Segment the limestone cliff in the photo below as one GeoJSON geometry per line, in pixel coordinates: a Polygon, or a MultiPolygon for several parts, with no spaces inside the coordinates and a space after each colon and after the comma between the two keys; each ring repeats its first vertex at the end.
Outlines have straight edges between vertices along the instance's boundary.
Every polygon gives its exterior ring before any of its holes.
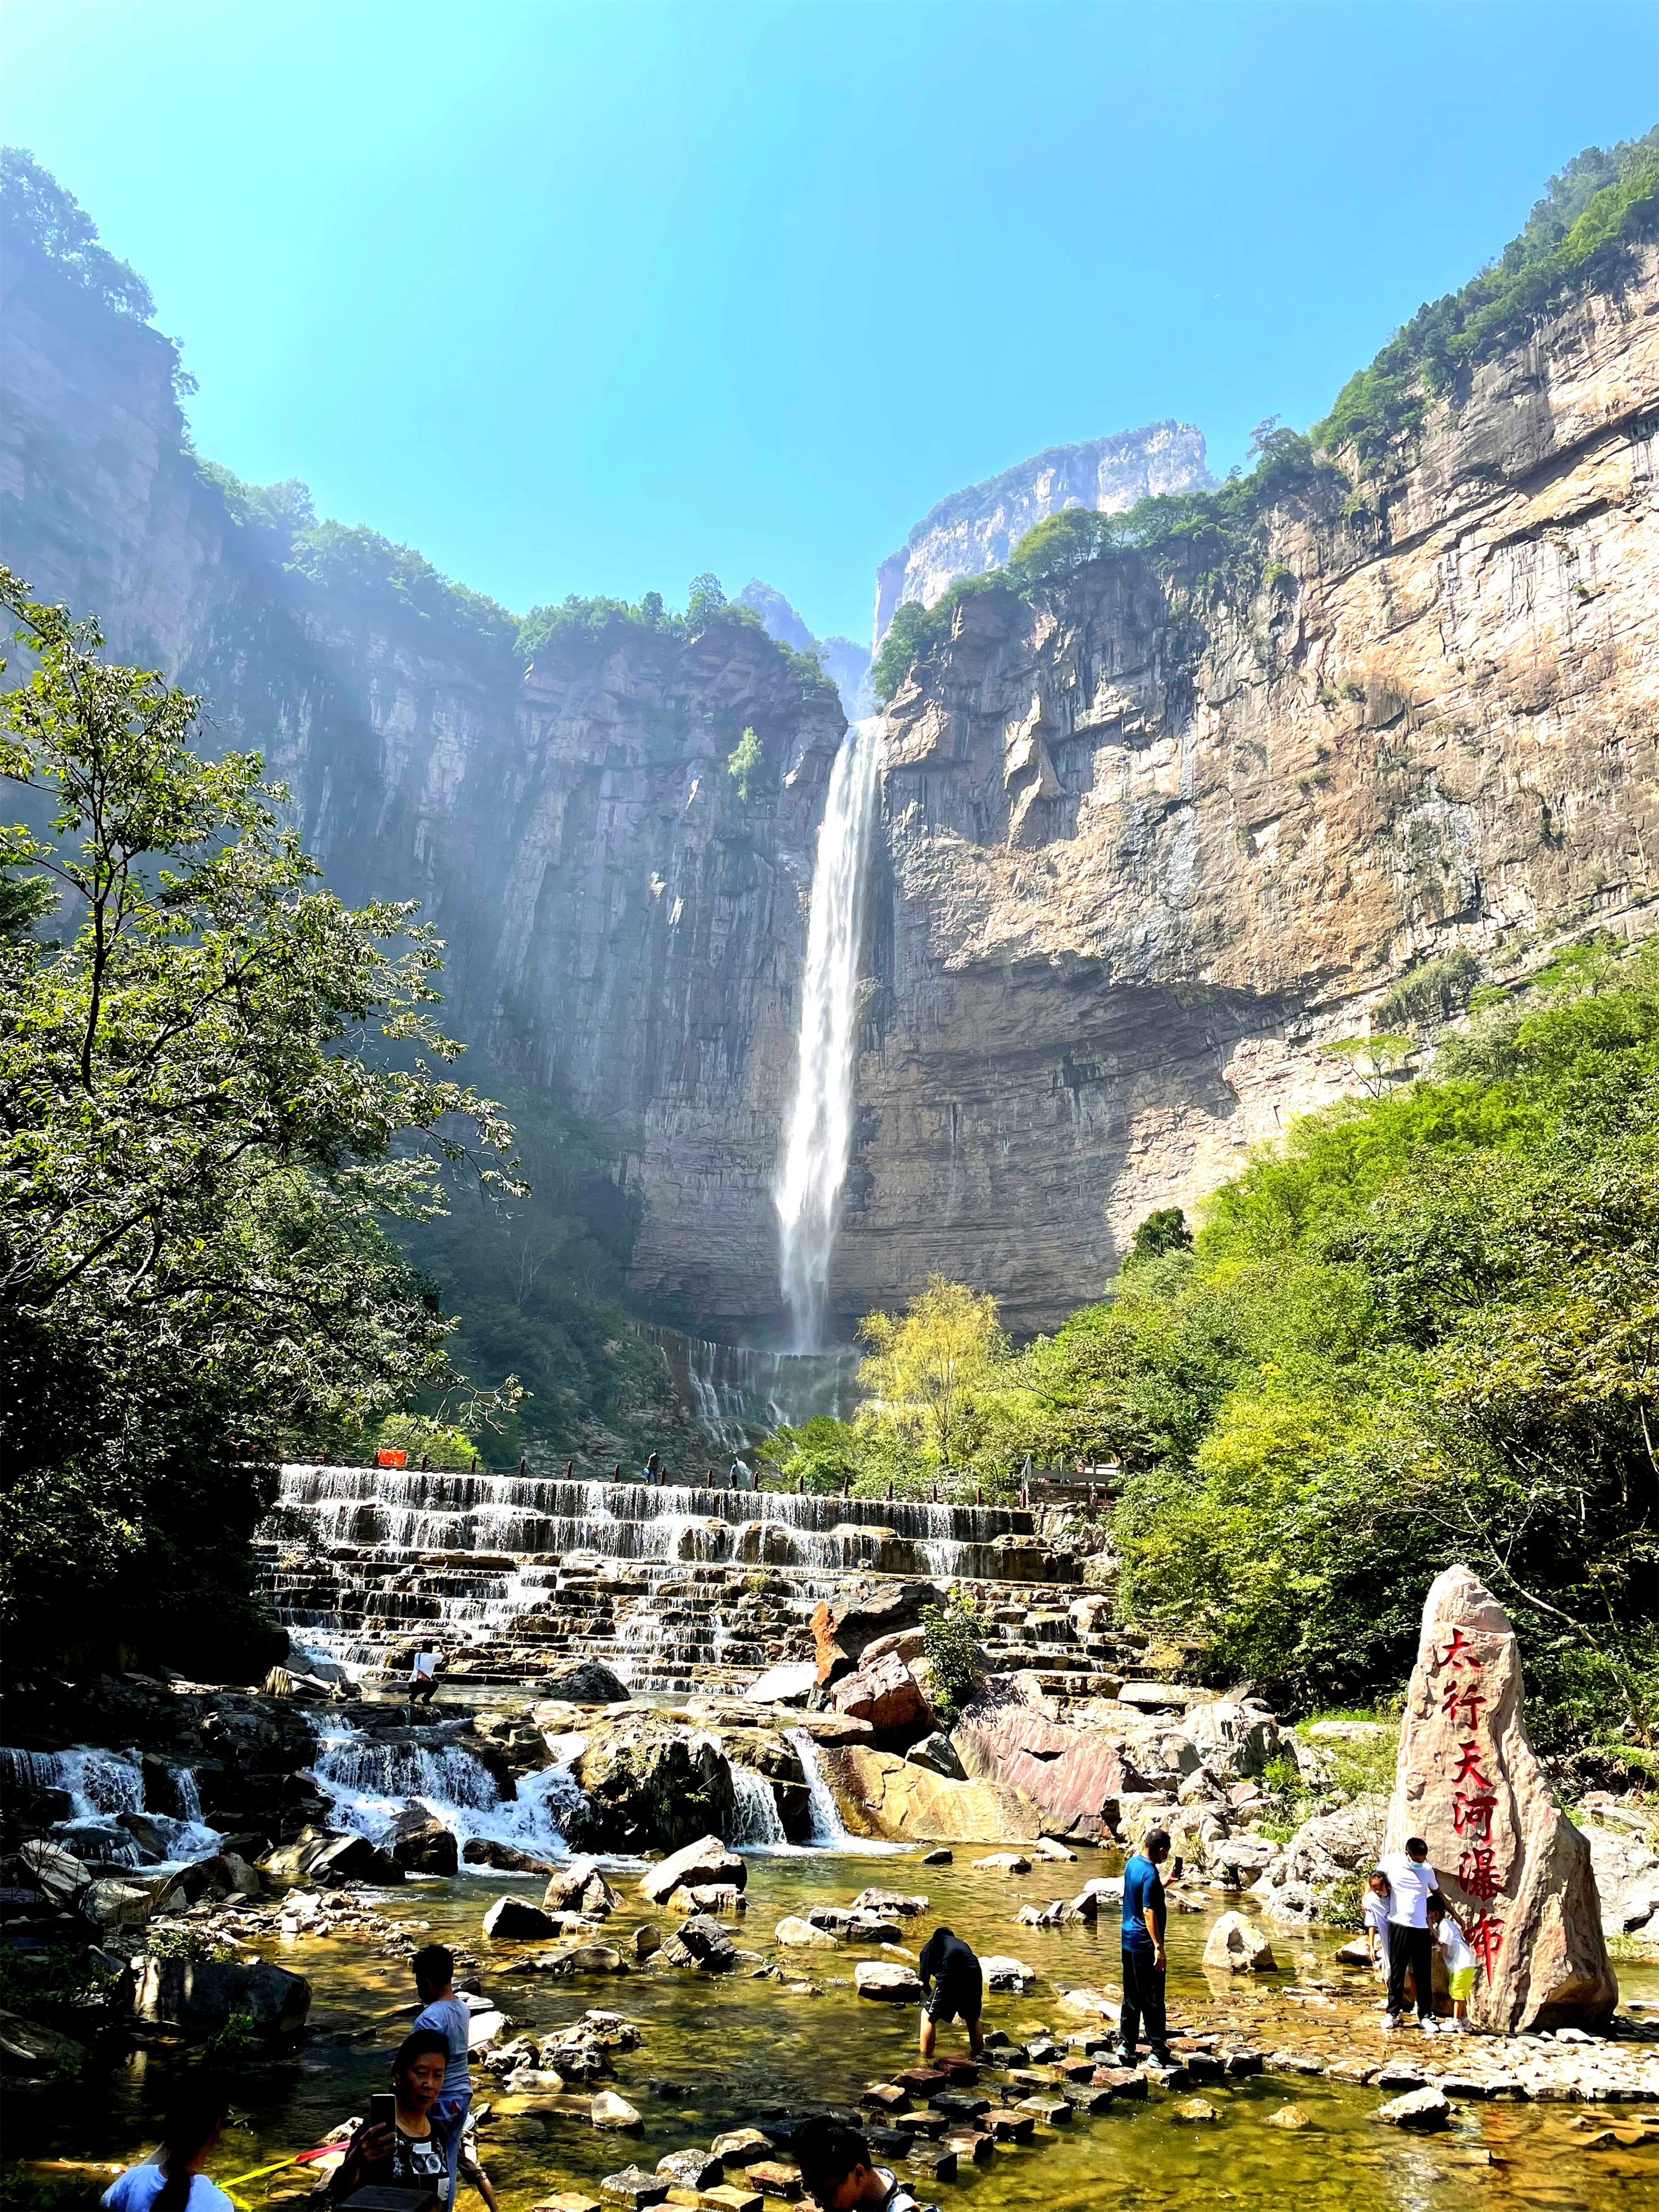
{"type": "Polygon", "coordinates": [[[931,607],[957,579],[1002,566],[1021,537],[1046,517],[1066,507],[1080,507],[1107,513],[1124,512],[1147,495],[1202,489],[1209,483],[1203,434],[1191,425],[1166,421],[1083,443],[1053,447],[939,502],[911,532],[908,542],[878,570],[872,638],[878,648],[898,605],[912,600],[931,607]]]}
{"type": "Polygon", "coordinates": [[[1600,925],[1632,934],[1652,927],[1659,848],[1659,554],[1655,538],[1655,433],[1659,430],[1659,254],[1644,248],[1638,278],[1616,296],[1592,293],[1431,411],[1412,465],[1342,508],[1276,514],[1255,597],[1207,596],[1165,581],[1139,553],[1109,554],[1049,594],[987,593],[957,606],[950,645],[892,700],[874,974],[860,1079],[860,1138],[836,1301],[852,1312],[901,1298],[933,1267],[997,1290],[1015,1327],[1039,1325],[1101,1285],[1133,1224],[1154,1206],[1190,1202],[1233,1170],[1243,1148],[1335,1090],[1316,1043],[1362,1026],[1365,1008],[1409,962],[1457,946],[1491,955],[1514,933],[1600,925]]]}

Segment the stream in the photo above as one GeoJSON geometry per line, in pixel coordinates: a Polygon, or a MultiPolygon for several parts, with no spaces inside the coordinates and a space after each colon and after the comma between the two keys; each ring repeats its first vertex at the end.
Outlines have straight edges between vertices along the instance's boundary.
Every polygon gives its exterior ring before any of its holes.
{"type": "MultiPolygon", "coordinates": [[[[740,1973],[720,1979],[665,1970],[573,1980],[514,1973],[524,1946],[489,1944],[479,1933],[484,1909],[501,1892],[536,1896],[538,1884],[483,1872],[372,1893],[376,1911],[472,1952],[480,1964],[457,1975],[535,2033],[546,2033],[591,2008],[617,2010],[644,2031],[637,2049],[615,2054],[613,2086],[644,2115],[643,2136],[601,2136],[587,2124],[586,2091],[537,2121],[507,2118],[482,2130],[478,2142],[505,2212],[523,2212],[560,2187],[596,2188],[603,2175],[811,2099],[854,2105],[863,2086],[915,2063],[915,2014],[854,1997],[851,1966],[869,1950],[782,1952],[771,1941],[775,1922],[817,1903],[845,1902],[869,1881],[929,1894],[931,1911],[905,1933],[945,1920],[984,1953],[1013,1953],[1037,1972],[1030,1996],[988,1996],[985,2024],[1019,2036],[1037,2022],[1061,2035],[1093,2025],[1058,2002],[1060,1989],[1117,1978],[1116,1921],[1042,1930],[1014,1924],[1019,1905],[1070,1891],[1089,1875],[1118,1869],[1116,1853],[1085,1851],[1079,1864],[1011,1879],[973,1868],[984,1846],[961,1846],[954,1866],[922,1868],[919,1852],[777,1850],[750,1850],[747,1914],[732,1926],[736,1940],[818,1987],[811,1996],[740,1973]]],[[[1632,2108],[1489,2103],[1459,2106],[1452,2127],[1435,2137],[1403,2136],[1374,2121],[1380,2092],[1326,2080],[1267,2077],[1203,2085],[1216,2123],[1179,2125],[1169,2095],[1083,2118],[917,2193],[948,2209],[1234,2206],[1243,2212],[1310,2205],[1409,2212],[1474,2204],[1610,2212],[1659,2200],[1659,2148],[1587,2149],[1586,2136],[1632,2108]],[[1269,2126],[1270,2116],[1293,2100],[1310,2121],[1300,2133],[1269,2126]]],[[[385,2084],[386,2057],[414,2013],[407,1964],[361,1939],[291,1937],[258,1947],[313,1984],[311,2032],[295,2056],[240,2065],[240,2122],[211,2162],[215,2175],[230,2179],[315,2142],[385,2084]]],[[[1287,1972],[1212,1991],[1199,1964],[1208,1916],[1176,1917],[1170,1932],[1172,2015],[1218,1993],[1261,2048],[1294,2034],[1299,2010],[1284,1985],[1331,1973],[1337,1934],[1273,1934],[1287,1972]]],[[[168,2060],[139,2052],[114,2075],[108,2094],[53,2121],[44,2111],[27,2123],[30,2151],[124,2161],[148,2145],[168,2060]]],[[[301,2185],[292,2171],[239,2191],[252,2206],[298,2201],[301,2185]]],[[[1626,1969],[1626,1996],[1659,1996],[1659,1969],[1626,1969]]],[[[663,1915],[629,1899],[612,1922],[619,1932],[663,1915]]],[[[503,2106],[497,2081],[475,2069],[477,2098],[503,2106]]],[[[639,1869],[631,1863],[610,1870],[627,1898],[639,1869]]],[[[1381,2038],[1358,2029],[1356,2054],[1381,2051],[1381,2038]]],[[[942,2052],[965,2049],[961,2029],[941,2032],[942,2052]]],[[[1409,2061],[1417,2039],[1401,2036],[1392,2048],[1409,2061]]]]}

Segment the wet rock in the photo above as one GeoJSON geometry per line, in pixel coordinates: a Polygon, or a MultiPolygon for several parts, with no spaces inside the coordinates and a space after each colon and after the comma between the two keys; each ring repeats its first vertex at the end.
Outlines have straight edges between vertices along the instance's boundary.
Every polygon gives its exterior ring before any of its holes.
{"type": "Polygon", "coordinates": [[[1202,1960],[1206,1968],[1235,1972],[1253,1972],[1275,1970],[1276,1963],[1271,1944],[1263,1933],[1239,1913],[1231,1911],[1223,1914],[1209,1931],[1202,1960]]]}
{"type": "Polygon", "coordinates": [[[1103,1735],[1060,1725],[1004,1682],[989,1686],[973,1701],[951,1735],[969,1773],[1017,1790],[1040,1808],[1045,1823],[1080,1837],[1096,1838],[1108,1827],[1128,1778],[1119,1748],[1103,1735]]]}
{"type": "Polygon", "coordinates": [[[718,1973],[732,1972],[738,1964],[738,1952],[728,1933],[713,1919],[698,1914],[685,1921],[661,1948],[661,1958],[670,1966],[718,1973]]]}
{"type": "Polygon", "coordinates": [[[404,1872],[451,1877],[459,1870],[459,1853],[455,1837],[438,1820],[422,1808],[413,1808],[396,1817],[384,1847],[404,1872]]]}
{"type": "Polygon", "coordinates": [[[611,1668],[596,1660],[586,1659],[559,1673],[547,1676],[543,1684],[545,1699],[578,1705],[607,1705],[628,1703],[632,1692],[611,1668]]]}
{"type": "Polygon", "coordinates": [[[404,1881],[404,1871],[390,1855],[362,1835],[339,1835],[307,1828],[296,1842],[273,1849],[258,1862],[260,1870],[273,1888],[287,1889],[307,1884],[337,1887],[349,1882],[394,1887],[404,1881]]]}
{"type": "Polygon", "coordinates": [[[216,1886],[227,1895],[258,1899],[264,1893],[264,1884],[258,1870],[234,1850],[225,1850],[211,1862],[216,1886]]]}
{"type": "Polygon", "coordinates": [[[52,2028],[8,2011],[0,2010],[0,2051],[6,2075],[26,2080],[73,2078],[79,2071],[86,2053],[82,2045],[52,2028]]]}
{"type": "Polygon", "coordinates": [[[643,2128],[642,2115],[617,2093],[606,2089],[594,2094],[590,2105],[590,2121],[594,2129],[609,2131],[637,2131],[643,2128]]]}
{"type": "Polygon", "coordinates": [[[605,1918],[623,1902],[620,1893],[609,1885],[591,1859],[580,1858],[551,1874],[544,1892],[543,1906],[548,1911],[577,1911],[591,1917],[605,1918]]]}
{"type": "Polygon", "coordinates": [[[817,1668],[815,1661],[780,1664],[767,1670],[750,1686],[747,1695],[753,1703],[802,1706],[817,1681],[817,1668]]]}
{"type": "Polygon", "coordinates": [[[666,2154],[658,2160],[657,2172],[678,2187],[700,2191],[719,2183],[723,2179],[723,2161],[711,2153],[694,2147],[666,2154]]]}
{"type": "Polygon", "coordinates": [[[308,1980],[265,1961],[252,1966],[230,1962],[170,1957],[145,1959],[134,2008],[140,2020],[179,2026],[192,2040],[203,2039],[222,2028],[234,2013],[251,2015],[256,2033],[269,2037],[296,2035],[305,2024],[312,1996],[308,1980]]]}
{"type": "Polygon", "coordinates": [[[75,1909],[94,1878],[82,1861],[58,1844],[42,1838],[25,1842],[17,1853],[21,1866],[46,1901],[64,1910],[75,1909]]]}
{"type": "Polygon", "coordinates": [[[746,1911],[746,1898],[734,1884],[724,1883],[684,1885],[674,1893],[672,1903],[676,1909],[713,1914],[723,1912],[740,1913],[746,1911]]]}
{"type": "Polygon", "coordinates": [[[620,1850],[678,1850],[699,1838],[723,1833],[732,1822],[733,1791],[729,1760],[707,1736],[642,1716],[595,1728],[573,1770],[588,1801],[572,1828],[572,1839],[588,1848],[620,1850]]]}
{"type": "Polygon", "coordinates": [[[601,2212],[600,2200],[579,2191],[565,2191],[537,2199],[530,2212],[601,2212]]]}
{"type": "Polygon", "coordinates": [[[976,1869],[997,1872],[1005,1875],[1024,1875],[1031,1872],[1031,1860],[1022,1853],[1006,1852],[988,1855],[974,1862],[976,1869]]]}
{"type": "Polygon", "coordinates": [[[641,2212],[641,2209],[665,2203],[672,2185],[665,2178],[633,2166],[604,2178],[599,2185],[602,2203],[628,2208],[629,2212],[641,2212]]]}
{"type": "Polygon", "coordinates": [[[652,1955],[661,1947],[660,1931],[654,1923],[646,1923],[635,1927],[629,1939],[629,1947],[636,1961],[641,1961],[652,1955]]]}
{"type": "Polygon", "coordinates": [[[545,1911],[526,1900],[509,1895],[501,1895],[494,1901],[483,1917],[483,1933],[492,1940],[513,1942],[539,1942],[559,1932],[557,1924],[545,1911]]]}
{"type": "Polygon", "coordinates": [[[968,1778],[961,1759],[949,1736],[938,1730],[909,1747],[903,1755],[907,1761],[948,1778],[961,1780],[968,1778]]]}
{"type": "Polygon", "coordinates": [[[1218,2121],[1219,2116],[1216,2107],[1202,2096],[1193,2096],[1177,2100],[1171,2109],[1170,2119],[1178,2124],[1211,2124],[1218,2121]]]}
{"type": "Polygon", "coordinates": [[[1035,1985],[1035,1971],[1024,1962],[1010,1956],[994,1954],[981,1959],[981,1962],[985,1988],[988,1990],[1008,1990],[1023,1994],[1035,1985]]]}
{"type": "Polygon", "coordinates": [[[1606,1949],[1589,1843],[1558,1806],[1528,1737],[1522,1713],[1522,1678],[1514,1629],[1504,1609],[1465,1565],[1446,1569],[1427,1593],[1418,1658],[1407,1703],[1388,1827],[1388,1847],[1399,1850],[1411,1834],[1425,1837],[1435,1869],[1482,1962],[1469,2012],[1475,2025],[1504,2032],[1559,2025],[1601,2026],[1612,2015],[1619,1989],[1606,1949]]]}
{"type": "Polygon", "coordinates": [[[1267,2124],[1287,2131],[1297,2131],[1307,2129],[1311,2123],[1304,2109],[1292,2103],[1283,2106],[1267,2117],[1267,2124]]]}
{"type": "Polygon", "coordinates": [[[768,2138],[755,2128],[746,2127],[716,2135],[711,2145],[711,2155],[718,2157],[726,2167],[744,2168],[769,2154],[770,2146],[768,2138]]]}
{"type": "MultiPolygon", "coordinates": [[[[871,1887],[859,1893],[851,1902],[850,1911],[905,1917],[920,1916],[927,1911],[930,1899],[924,1894],[896,1893],[886,1889],[871,1887]]],[[[951,1854],[947,1852],[929,1854],[924,1863],[949,1863],[951,1854]]]]}
{"type": "Polygon", "coordinates": [[[921,1863],[924,1865],[938,1866],[953,1863],[953,1852],[947,1847],[939,1847],[923,1854],[921,1863]]]}
{"type": "Polygon", "coordinates": [[[840,1948],[840,1938],[829,1929],[816,1926],[805,1918],[791,1915],[781,1919],[775,1925],[775,1938],[780,1943],[789,1948],[814,1948],[834,1950],[840,1948]]]}
{"type": "Polygon", "coordinates": [[[787,2202],[795,2201],[805,2194],[800,2169],[790,2163],[774,2158],[752,2162],[747,2169],[749,2180],[752,2187],[760,2190],[765,2197],[780,2198],[787,2202]]]}
{"type": "Polygon", "coordinates": [[[922,1995],[921,1983],[912,1968],[897,1963],[884,1961],[860,1961],[854,1968],[854,1984],[857,1996],[877,2002],[902,2004],[920,2003],[922,1995]]]}
{"type": "Polygon", "coordinates": [[[1381,2106],[1373,2117],[1384,2124],[1416,2130],[1432,2130],[1449,2124],[1452,2109],[1442,2089],[1431,2084],[1395,2099],[1381,2106]]]}
{"type": "Polygon", "coordinates": [[[142,1925],[152,1917],[161,1899],[156,1892],[118,1878],[104,1878],[91,1882],[82,1900],[82,1910],[107,1936],[122,1929],[142,1925]]]}
{"type": "Polygon", "coordinates": [[[462,1848],[462,1862],[468,1866],[486,1866],[498,1870],[549,1875],[556,1870],[554,1862],[489,1838],[469,1838],[462,1848]]]}
{"type": "Polygon", "coordinates": [[[637,1886],[652,1904],[664,1904],[679,1887],[694,1887],[718,1882],[742,1890],[746,1885],[747,1864],[716,1835],[706,1834],[648,1869],[637,1886]]]}

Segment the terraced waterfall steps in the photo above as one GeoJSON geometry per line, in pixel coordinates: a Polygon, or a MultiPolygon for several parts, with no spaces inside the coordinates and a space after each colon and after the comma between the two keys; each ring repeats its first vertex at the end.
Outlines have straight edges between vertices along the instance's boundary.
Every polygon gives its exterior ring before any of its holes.
{"type": "Polygon", "coordinates": [[[766,1666],[811,1655],[809,1620],[816,1604],[858,1583],[901,1577],[969,1585],[990,1618],[988,1655],[999,1667],[1030,1668],[1060,1694],[1098,1694],[1125,1659],[1120,1641],[1097,1632],[1097,1605],[1074,1606],[1085,1574],[1081,1559],[1037,1536],[1030,1513],[1013,1509],[519,1475],[290,1463],[260,1547],[267,1594],[297,1644],[369,1670],[398,1665],[418,1634],[434,1636],[448,1651],[451,1674],[483,1682],[526,1680],[587,1658],[602,1660],[636,1692],[743,1686],[766,1666]]]}

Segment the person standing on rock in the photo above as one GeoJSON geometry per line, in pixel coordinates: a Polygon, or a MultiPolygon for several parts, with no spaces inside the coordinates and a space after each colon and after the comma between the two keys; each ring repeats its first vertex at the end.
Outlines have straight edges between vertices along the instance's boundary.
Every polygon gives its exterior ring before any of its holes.
{"type": "Polygon", "coordinates": [[[1135,2064],[1140,2027],[1144,2020],[1152,2063],[1162,2066],[1171,2063],[1167,2045],[1165,1937],[1168,1906],[1159,1868],[1170,1854],[1171,1839],[1166,1830],[1153,1828],[1125,1868],[1121,1920],[1122,1995],[1117,2062],[1126,2068],[1135,2064]]]}
{"type": "Polygon", "coordinates": [[[972,1949],[945,1925],[937,1926],[920,1954],[917,1969],[926,1994],[921,2022],[920,2052],[924,2060],[931,2060],[934,2052],[938,2026],[959,2017],[968,2030],[972,2054],[977,2059],[983,2049],[982,2011],[983,1980],[980,1962],[972,1949]]]}
{"type": "Polygon", "coordinates": [[[420,2007],[414,2030],[442,2035],[446,2047],[446,2065],[441,2092],[430,2112],[431,2124],[442,2139],[447,2173],[447,2203],[453,2208],[462,2140],[473,2094],[469,2057],[471,2015],[467,2006],[453,1988],[454,1954],[446,1947],[434,1943],[419,1949],[411,1960],[420,2007]]]}
{"type": "Polygon", "coordinates": [[[1419,2027],[1425,2033],[1434,2033],[1431,1967],[1434,1942],[1427,1917],[1430,1899],[1439,1895],[1438,1878],[1429,1861],[1426,1840],[1414,1837],[1407,1840],[1404,1851],[1387,1855],[1380,1864],[1391,1886],[1388,1929],[1389,1982],[1384,2030],[1396,2030],[1403,2022],[1407,1973],[1413,1978],[1419,2027]]]}
{"type": "Polygon", "coordinates": [[[411,1663],[408,1688],[409,1704],[411,1711],[417,1703],[428,1703],[436,1697],[439,1655],[430,1642],[423,1640],[417,1647],[411,1663]]]}

